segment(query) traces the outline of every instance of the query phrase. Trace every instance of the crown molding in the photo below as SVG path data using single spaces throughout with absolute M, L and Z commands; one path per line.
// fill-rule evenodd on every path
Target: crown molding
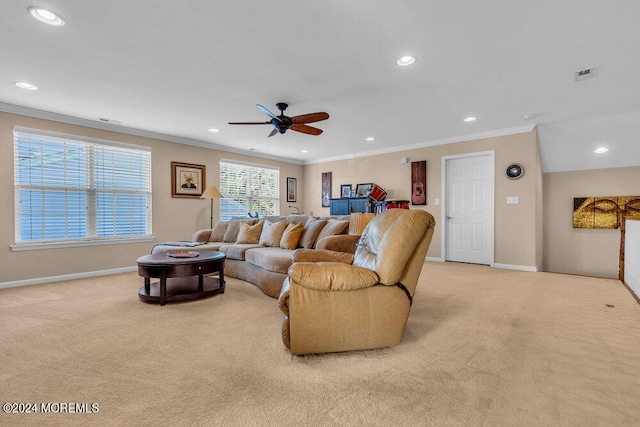
M 324 158 L 306 161 L 304 163 L 305 165 L 323 163 L 369 156 L 392 153 L 428 147 L 489 138 L 530 132 L 534 130 L 536 126 L 535 124 L 494 130 L 444 138 L 426 141 L 424 142 L 399 146 L 395 146 L 392 148 L 383 148 L 376 150 L 363 151 L 347 155 L 328 158 Z
M 475 133 L 426 141 L 418 143 L 379 149 L 363 151 L 341 156 L 322 158 L 304 161 L 270 155 L 259 152 L 236 149 L 209 142 L 148 131 L 135 128 L 97 121 L 10 104 L 0 103 L 0 111 L 37 118 L 87 127 L 176 143 L 195 146 L 227 152 L 299 165 L 316 164 L 376 155 L 386 154 L 434 146 L 509 135 L 530 132 L 536 128 L 535 124 Z
M 251 151 L 236 149 L 209 142 L 153 132 L 135 128 L 92 120 L 20 106 L 0 102 L 0 111 L 8 113 L 65 123 L 75 125 L 136 136 L 160 140 L 175 143 L 195 146 L 232 153 L 301 165 L 305 164 L 302 161 Z

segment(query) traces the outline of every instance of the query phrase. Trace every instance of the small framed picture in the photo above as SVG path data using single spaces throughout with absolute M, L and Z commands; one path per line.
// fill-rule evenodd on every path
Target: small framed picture
M 177 162 L 171 162 L 172 186 L 172 197 L 193 198 L 199 198 L 202 194 L 206 185 L 205 171 L 206 167 L 205 165 L 200 165 Z
M 373 186 L 373 183 L 365 183 L 363 184 L 357 184 L 356 191 L 356 197 L 367 197 Z
M 346 185 L 341 185 L 341 196 L 342 198 L 346 198 L 350 197 L 352 189 L 352 185 L 350 184 L 344 184 Z
M 296 202 L 297 200 L 297 178 L 287 177 L 287 202 Z

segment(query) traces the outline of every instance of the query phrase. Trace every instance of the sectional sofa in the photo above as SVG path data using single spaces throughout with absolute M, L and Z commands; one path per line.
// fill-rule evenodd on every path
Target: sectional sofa
M 311 217 L 304 215 L 291 215 L 287 216 L 274 216 L 257 219 L 251 218 L 233 219 L 229 221 L 217 221 L 213 228 L 196 231 L 191 240 L 200 244 L 192 250 L 213 250 L 226 253 L 225 276 L 237 278 L 255 284 L 266 294 L 274 298 L 279 297 L 283 282 L 292 263 L 292 254 L 297 248 L 316 249 L 325 249 L 353 254 L 359 236 L 348 234 L 350 216 Z M 159 244 L 153 247 L 152 253 L 159 253 L 177 249 L 177 247 Z

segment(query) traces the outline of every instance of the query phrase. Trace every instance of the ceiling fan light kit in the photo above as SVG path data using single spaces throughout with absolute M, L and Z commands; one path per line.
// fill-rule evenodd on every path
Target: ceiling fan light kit
M 323 131 L 320 129 L 307 124 L 329 119 L 329 114 L 325 112 L 319 112 L 289 117 L 284 115 L 284 110 L 288 109 L 288 103 L 280 102 L 275 105 L 280 111 L 280 115 L 276 115 L 260 104 L 255 106 L 272 120 L 264 122 L 228 122 L 232 125 L 254 125 L 271 124 L 274 128 L 268 136 L 271 137 L 278 133 L 283 134 L 290 129 L 302 133 L 319 136 Z

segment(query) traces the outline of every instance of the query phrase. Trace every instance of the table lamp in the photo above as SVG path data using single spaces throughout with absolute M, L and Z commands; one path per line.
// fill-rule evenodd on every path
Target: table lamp
M 222 194 L 219 191 L 216 186 L 208 186 L 205 190 L 200 197 L 200 198 L 204 199 L 208 198 L 211 199 L 211 223 L 210 228 L 213 228 L 213 199 L 216 198 L 223 198 Z

